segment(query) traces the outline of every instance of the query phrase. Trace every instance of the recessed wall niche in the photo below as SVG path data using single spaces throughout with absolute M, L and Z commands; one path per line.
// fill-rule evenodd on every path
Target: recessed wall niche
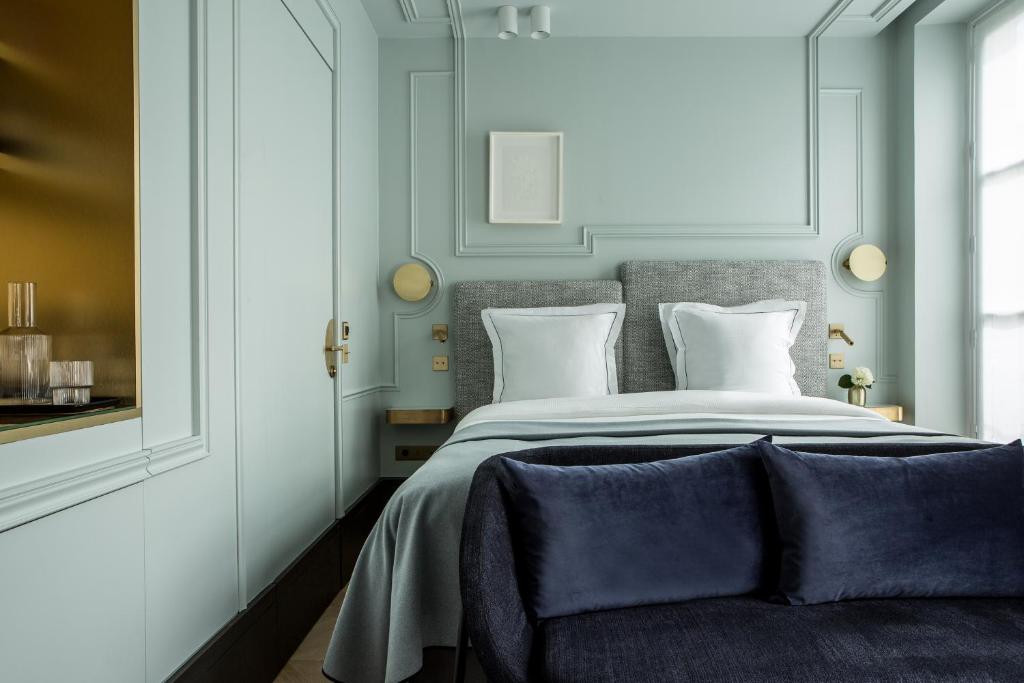
M 12 407 L 8 397 L 0 398 L 0 443 L 137 416 L 139 412 L 138 325 L 138 201 L 136 1 L 132 0 L 37 0 L 6 3 L 0 29 L 0 316 L 0 329 L 8 327 L 7 282 L 35 282 L 36 326 L 52 337 L 52 360 L 92 360 L 94 369 L 91 398 L 115 400 L 59 411 L 56 406 Z

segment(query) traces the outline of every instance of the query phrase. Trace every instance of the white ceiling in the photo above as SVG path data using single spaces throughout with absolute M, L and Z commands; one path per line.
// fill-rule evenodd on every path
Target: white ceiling
M 992 4 L 992 0 L 946 0 L 925 17 L 921 23 L 930 24 L 963 23 L 971 20 L 988 6 Z
M 838 0 L 535 0 L 551 7 L 552 37 L 599 37 L 754 36 L 779 37 L 808 35 Z M 452 35 L 448 20 L 447 0 L 362 0 L 379 35 L 388 38 L 441 37 Z M 831 32 L 843 35 L 875 35 L 915 0 L 853 0 Z M 528 33 L 528 12 L 534 1 L 525 4 L 511 0 L 451 0 L 460 9 L 466 34 L 470 37 L 497 37 L 497 7 L 507 2 L 520 7 L 522 36 Z

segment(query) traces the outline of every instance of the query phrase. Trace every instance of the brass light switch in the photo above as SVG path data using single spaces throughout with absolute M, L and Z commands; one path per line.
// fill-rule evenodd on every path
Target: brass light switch
M 844 340 L 848 345 L 853 346 L 854 344 L 853 340 L 845 331 L 844 323 L 830 323 L 828 327 L 828 338 L 831 340 Z
M 343 340 L 348 340 L 350 336 L 350 324 L 346 321 L 342 321 L 341 338 Z
M 829 353 L 829 369 L 841 369 L 845 368 L 845 355 L 842 353 Z
M 442 356 L 434 356 L 432 360 L 432 370 L 436 372 L 447 372 L 449 369 L 449 357 L 446 355 Z
M 432 324 L 432 339 L 441 343 L 445 343 L 448 339 L 448 324 Z

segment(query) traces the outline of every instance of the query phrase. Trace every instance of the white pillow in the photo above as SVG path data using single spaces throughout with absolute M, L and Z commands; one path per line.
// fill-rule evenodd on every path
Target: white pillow
M 480 313 L 491 343 L 494 366 L 493 403 L 545 398 L 601 396 L 618 393 L 616 363 L 614 349 L 621 327 L 625 309 L 624 304 L 596 304 L 576 307 L 524 308 L 488 308 Z
M 767 300 L 734 307 L 725 307 L 690 302 L 659 304 L 659 310 L 678 389 L 692 389 L 757 392 L 799 396 L 800 390 L 794 379 L 795 368 L 789 352 L 802 326 L 806 312 L 806 303 L 801 301 Z

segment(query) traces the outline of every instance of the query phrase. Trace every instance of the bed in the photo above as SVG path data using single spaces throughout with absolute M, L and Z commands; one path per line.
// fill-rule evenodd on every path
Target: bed
M 744 444 L 771 433 L 778 444 L 910 442 L 970 443 L 967 439 L 888 421 L 868 410 L 826 398 L 826 335 L 825 266 L 813 261 L 632 261 L 620 265 L 620 280 L 465 282 L 453 285 L 457 427 L 451 438 L 397 491 L 374 528 L 357 562 L 325 660 L 324 671 L 331 679 L 350 683 L 403 681 L 421 670 L 424 648 L 456 646 L 461 610 L 458 575 L 459 541 L 465 500 L 477 465 L 492 455 L 540 447 L 572 445 Z M 625 302 L 625 321 L 616 351 L 622 394 L 590 398 L 529 400 L 490 404 L 494 373 L 489 340 L 480 319 L 484 308 L 563 306 Z M 725 306 L 775 298 L 806 301 L 806 320 L 790 351 L 802 397 L 780 397 L 742 392 L 676 391 L 657 313 L 658 302 L 699 301 Z

